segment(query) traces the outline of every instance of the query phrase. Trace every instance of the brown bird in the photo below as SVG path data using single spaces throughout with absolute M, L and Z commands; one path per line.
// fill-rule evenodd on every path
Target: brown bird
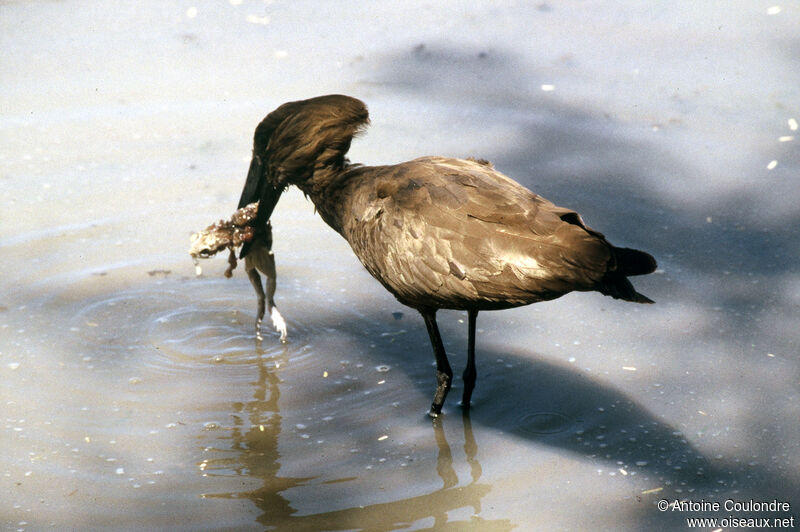
M 265 117 L 255 130 L 253 156 L 239 206 L 260 200 L 254 240 L 242 247 L 241 256 L 245 257 L 267 237 L 267 223 L 281 194 L 290 184 L 298 187 L 310 198 L 323 220 L 346 239 L 365 268 L 402 303 L 419 311 L 425 322 L 436 359 L 437 385 L 429 415 L 438 417 L 452 381 L 452 373 L 436 321 L 437 309 L 455 309 L 468 311 L 468 359 L 464 374 L 463 407 L 468 408 L 476 379 L 475 354 L 475 330 L 478 311 L 509 308 L 554 299 L 572 291 L 597 291 L 616 298 L 639 303 L 653 303 L 635 290 L 626 277 L 651 273 L 657 268 L 653 257 L 642 251 L 612 246 L 602 234 L 587 227 L 576 212 L 554 205 L 494 169 L 491 164 L 483 160 L 425 157 L 394 165 L 368 167 L 350 163 L 345 156 L 353 138 L 369 124 L 367 107 L 360 100 L 342 95 L 330 95 L 283 104 Z

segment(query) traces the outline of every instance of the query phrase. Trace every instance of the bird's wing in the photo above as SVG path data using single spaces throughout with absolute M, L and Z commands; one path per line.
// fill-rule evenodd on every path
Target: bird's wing
M 479 299 L 488 309 L 494 302 L 500 307 L 553 298 L 575 289 L 589 289 L 606 273 L 610 256 L 609 246 L 601 235 L 586 227 L 574 211 L 558 207 L 493 169 L 490 165 L 474 161 L 430 157 L 378 169 L 372 183 L 359 185 L 351 211 L 362 218 L 351 227 L 359 233 L 350 243 L 366 268 L 402 300 L 423 300 L 435 293 L 443 300 L 434 302 L 442 306 L 467 307 Z M 456 301 L 455 305 L 442 303 Z

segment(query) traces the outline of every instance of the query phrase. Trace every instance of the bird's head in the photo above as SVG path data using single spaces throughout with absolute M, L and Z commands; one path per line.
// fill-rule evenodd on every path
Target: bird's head
M 308 194 L 320 185 L 320 181 L 344 168 L 347 164 L 346 155 L 353 137 L 365 128 L 369 121 L 368 111 L 364 103 L 355 98 L 342 95 L 327 95 L 309 99 L 285 103 L 267 115 L 255 130 L 253 156 L 238 208 L 259 200 L 259 207 L 255 225 L 257 231 L 268 221 L 283 191 L 290 185 L 295 185 Z

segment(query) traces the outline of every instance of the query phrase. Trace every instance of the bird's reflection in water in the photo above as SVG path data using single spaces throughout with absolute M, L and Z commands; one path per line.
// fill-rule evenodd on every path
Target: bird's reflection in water
M 466 485 L 459 485 L 452 452 L 445 435 L 443 419 L 432 420 L 432 433 L 437 449 L 436 470 L 443 483 L 441 489 L 398 500 L 299 516 L 284 494 L 288 489 L 301 487 L 314 477 L 294 478 L 279 475 L 281 459 L 290 460 L 288 456 L 281 457 L 278 452 L 278 442 L 281 431 L 281 417 L 278 403 L 280 395 L 278 376 L 259 357 L 259 375 L 252 401 L 234 404 L 236 421 L 231 433 L 232 449 L 236 455 L 226 459 L 208 461 L 209 473 L 215 469 L 224 469 L 263 483 L 258 489 L 245 492 L 208 494 L 204 497 L 240 499 L 249 499 L 262 511 L 256 520 L 268 530 L 314 531 L 323 530 L 354 530 L 387 531 L 411 527 L 418 530 L 467 531 L 509 531 L 515 527 L 509 520 L 485 520 L 481 518 L 481 500 L 491 489 L 490 485 L 479 483 L 482 471 L 477 458 L 478 448 L 468 413 L 462 416 L 464 435 L 464 453 L 471 472 L 471 481 Z M 452 520 L 448 514 L 463 508 L 471 508 L 471 518 Z M 357 482 L 359 477 L 350 477 L 344 480 Z M 275 361 L 281 365 L 285 353 Z M 324 482 L 329 485 L 336 485 L 336 480 Z

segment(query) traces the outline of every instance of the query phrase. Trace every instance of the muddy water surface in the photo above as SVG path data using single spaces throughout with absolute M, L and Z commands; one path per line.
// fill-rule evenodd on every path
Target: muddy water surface
M 580 321 L 555 333 L 535 325 L 568 318 L 570 312 L 603 313 L 602 297 L 582 304 L 579 296 L 551 304 L 552 314 L 523 310 L 481 315 L 479 382 L 469 416 L 457 405 L 461 382 L 456 382 L 441 420 L 433 424 L 425 415 L 434 387 L 434 369 L 422 320 L 383 292 L 314 217 L 301 194 L 288 194 L 275 219 L 292 219 L 306 229 L 276 226 L 276 236 L 292 231 L 309 247 L 279 246 L 279 303 L 289 323 L 289 341 L 283 345 L 274 332 L 259 342 L 254 339 L 255 298 L 240 268 L 232 280 L 223 278 L 224 258 L 204 262 L 204 276 L 195 277 L 190 259 L 178 249 L 169 257 L 83 264 L 72 271 L 73 261 L 35 262 L 36 252 L 60 258 L 95 245 L 114 245 L 92 227 L 64 227 L 45 237 L 30 235 L 4 249 L 27 257 L 39 274 L 13 291 L 2 313 L 4 400 L 3 484 L 9 503 L 4 514 L 13 528 L 217 529 L 342 530 L 511 530 L 553 520 L 553 514 L 538 510 L 565 500 L 581 501 L 586 513 L 556 519 L 579 526 L 588 515 L 637 527 L 643 522 L 673 522 L 652 510 L 652 495 L 722 497 L 758 474 L 758 467 L 730 468 L 722 457 L 701 452 L 669 419 L 653 414 L 643 405 L 664 395 L 659 382 L 644 383 L 633 376 L 658 367 L 644 358 L 618 359 L 616 344 L 602 339 L 616 334 L 614 321 L 649 319 L 636 307 L 600 324 L 611 329 L 587 332 Z M 444 312 L 440 318 L 456 373 L 464 366 L 465 316 Z M 145 216 L 137 233 L 155 239 L 159 229 Z M 647 338 L 635 332 L 629 341 L 647 354 Z M 606 513 L 610 498 L 626 516 Z M 602 501 L 586 490 L 605 489 Z
M 785 500 L 790 512 L 733 512 L 740 517 L 790 518 L 800 510 L 800 367 L 796 318 L 799 301 L 797 129 L 796 8 L 749 2 L 649 6 L 624 1 L 521 5 L 381 3 L 381 17 L 342 2 L 244 2 L 208 4 L 0 2 L 0 298 L 0 530 L 680 530 L 703 512 L 658 511 L 658 501 Z M 478 382 L 469 417 L 457 405 L 462 386 L 457 378 L 439 423 L 426 418 L 436 378 L 422 319 L 383 291 L 296 190 L 283 196 L 273 218 L 279 280 L 276 300 L 290 326 L 286 345 L 272 332 L 258 343 L 254 336 L 255 297 L 241 268 L 226 280 L 224 256 L 207 261 L 198 278 L 187 254 L 190 233 L 232 213 L 249 163 L 253 128 L 268 111 L 285 101 L 333 92 L 351 93 L 369 103 L 373 125 L 352 147 L 352 160 L 381 165 L 427 154 L 487 157 L 506 173 L 558 203 L 575 209 L 616 244 L 647 249 L 659 259 L 659 272 L 635 283 L 657 305 L 631 306 L 594 294 L 572 294 L 554 302 L 478 316 Z M 456 374 L 464 367 L 466 316 L 442 311 L 439 324 Z

